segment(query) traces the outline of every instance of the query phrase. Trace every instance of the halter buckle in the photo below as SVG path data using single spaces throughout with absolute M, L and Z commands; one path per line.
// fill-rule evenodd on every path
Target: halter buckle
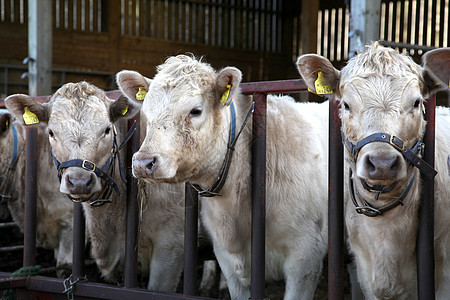
M 95 163 L 91 162 L 87 160 L 83 160 L 81 167 L 84 169 L 88 171 L 92 171 L 92 173 L 95 169 L 96 168 Z
M 389 141 L 390 145 L 391 145 L 399 151 L 403 152 L 405 148 L 404 143 L 401 139 L 393 135 L 392 135 Z

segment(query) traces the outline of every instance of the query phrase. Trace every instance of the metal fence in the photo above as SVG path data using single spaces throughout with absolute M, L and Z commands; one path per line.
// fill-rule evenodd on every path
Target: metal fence
M 163 294 L 136 288 L 137 277 L 136 264 L 136 249 L 138 216 L 136 183 L 129 179 L 127 210 L 127 230 L 125 276 L 124 288 L 109 285 L 92 283 L 77 283 L 72 294 L 80 299 L 95 298 L 122 299 L 126 298 L 143 299 L 206 299 L 194 296 L 197 289 L 196 282 L 198 197 L 189 186 L 186 186 L 185 244 L 184 289 L 183 294 Z M 266 168 L 265 163 L 266 147 L 266 97 L 268 93 L 291 93 L 305 90 L 306 86 L 303 80 L 293 80 L 241 83 L 242 93 L 253 95 L 255 103 L 255 110 L 253 116 L 253 125 L 252 170 L 252 222 L 251 299 L 265 299 L 265 246 L 265 184 Z M 343 299 L 344 281 L 344 230 L 343 207 L 343 150 L 337 101 L 330 101 L 329 140 L 329 225 L 328 299 Z M 433 217 L 434 203 L 433 180 L 424 180 L 424 186 L 426 201 L 422 201 L 422 207 L 420 211 L 420 226 L 418 238 L 418 275 L 419 299 L 434 299 Z M 26 187 L 27 193 L 25 211 L 26 215 L 24 261 L 24 266 L 35 265 L 35 226 L 36 222 L 35 189 L 36 182 L 33 177 L 36 166 L 36 144 L 33 129 L 29 129 L 27 148 L 27 176 Z M 48 293 L 62 298 L 63 284 L 61 279 L 36 276 L 25 279 L 19 278 L 0 283 L 0 289 L 7 287 L 18 288 L 18 293 L 24 295 L 42 295 Z M 84 221 L 80 203 L 75 205 L 74 222 L 74 238 L 73 274 L 74 278 L 83 277 Z M 424 140 L 426 144 L 424 157 L 427 162 L 434 165 L 434 128 L 435 100 L 434 95 L 426 104 L 427 131 Z M 139 134 L 135 134 L 127 153 L 129 167 L 132 153 L 131 149 L 137 149 L 139 144 L 138 138 Z M 110 98 L 117 98 L 121 93 L 115 91 L 107 93 Z M 0 277 L 10 277 L 10 273 L 0 272 Z M 36 97 L 44 101 L 47 97 Z

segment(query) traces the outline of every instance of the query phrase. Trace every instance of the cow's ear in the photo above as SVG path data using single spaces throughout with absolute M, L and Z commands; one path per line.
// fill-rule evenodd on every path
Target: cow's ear
M 0 115 L 0 136 L 2 136 L 6 133 L 7 133 L 9 129 L 11 126 L 12 120 L 12 116 L 8 113 L 4 113 Z
M 299 57 L 296 64 L 298 71 L 308 87 L 312 92 L 319 94 L 326 94 L 335 93 L 339 94 L 339 86 L 340 72 L 336 69 L 333 66 L 329 60 L 321 56 L 314 54 L 306 54 Z M 318 90 L 319 87 L 322 90 Z
M 31 97 L 27 95 L 23 94 L 16 94 L 10 96 L 5 99 L 5 105 L 10 112 L 19 120 L 23 120 L 22 121 L 24 125 L 32 125 L 41 122 L 48 123 L 49 117 L 49 108 L 48 104 L 44 104 L 39 102 L 35 100 Z
M 149 89 L 150 83 L 151 83 L 151 79 L 145 77 L 138 72 L 134 71 L 123 70 L 116 74 L 116 81 L 119 88 L 124 95 L 129 99 L 138 103 L 142 103 Z
M 446 90 L 450 88 L 450 48 L 441 48 L 429 51 L 424 54 L 422 58 L 423 68 L 424 66 L 423 75 L 425 82 L 425 88 L 424 95 L 430 95 L 440 90 Z
M 238 88 L 242 79 L 242 74 L 240 70 L 234 67 L 226 67 L 219 72 L 216 80 L 215 89 L 216 93 L 216 97 L 222 104 L 227 106 L 231 104 L 233 98 L 238 91 Z
M 115 122 L 121 118 L 129 119 L 136 115 L 140 110 L 140 105 L 135 102 L 130 100 L 126 97 L 122 95 L 118 97 L 118 99 L 112 102 L 110 106 L 110 118 L 111 122 Z

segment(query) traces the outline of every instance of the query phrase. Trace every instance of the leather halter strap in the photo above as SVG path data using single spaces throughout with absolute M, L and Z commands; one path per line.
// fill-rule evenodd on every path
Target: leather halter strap
M 51 147 L 51 155 L 57 169 L 60 182 L 62 178 L 62 171 L 67 168 L 72 167 L 80 167 L 88 171 L 95 173 L 97 177 L 101 178 L 107 185 L 106 190 L 98 197 L 105 196 L 109 196 L 109 189 L 111 186 L 120 197 L 120 189 L 117 183 L 112 177 L 114 170 L 114 166 L 110 171 L 110 169 L 114 164 L 116 157 L 118 159 L 120 175 L 123 182 L 126 182 L 125 173 L 124 173 L 120 157 L 119 152 L 130 139 L 136 130 L 136 121 L 135 121 L 126 135 L 120 146 L 118 146 L 115 128 L 114 129 L 113 145 L 110 156 L 104 165 L 100 169 L 92 162 L 88 160 L 76 159 L 63 162 L 59 162 L 54 155 Z M 111 201 L 107 200 L 100 200 L 97 198 L 90 204 L 93 206 L 99 206 Z M 91 200 L 92 194 L 89 198 L 77 199 L 67 195 L 69 199 L 75 202 L 83 202 Z
M 403 201 L 406 197 L 410 190 L 413 184 L 416 174 L 416 170 L 414 170 L 414 173 L 407 187 L 400 197 L 392 201 L 387 204 L 377 208 L 370 203 L 364 199 L 362 199 L 362 204 L 361 206 L 356 199 L 355 192 L 353 183 L 352 172 L 350 168 L 349 174 L 350 192 L 352 201 L 355 206 L 355 209 L 357 213 L 365 215 L 371 217 L 381 216 L 383 212 L 385 212 L 398 206 L 399 205 L 403 205 Z M 356 193 L 361 200 L 361 198 L 357 192 Z
M 416 143 L 412 149 L 407 148 L 403 140 L 402 140 L 396 136 L 385 133 L 375 133 L 368 136 L 359 141 L 355 145 L 343 136 L 344 142 L 347 146 L 355 162 L 357 158 L 359 151 L 366 145 L 373 142 L 382 142 L 390 144 L 392 146 L 402 154 L 408 162 L 412 163 L 415 166 L 425 175 L 431 178 L 436 177 L 437 171 L 431 166 L 421 158 L 417 155 L 422 152 L 424 148 L 424 145 L 421 140 Z
M 253 101 L 251 107 L 249 110 L 238 133 L 235 135 L 236 119 L 236 114 L 234 104 L 232 101 L 230 106 L 231 114 L 231 120 L 229 138 L 226 155 L 223 164 L 216 181 L 213 184 L 210 188 L 206 189 L 198 184 L 191 184 L 196 191 L 198 192 L 199 196 L 208 197 L 221 196 L 220 191 L 225 183 L 231 163 L 233 154 L 235 149 L 235 145 L 250 116 L 254 110 L 254 103 Z
M 9 199 L 13 196 L 11 196 L 11 191 L 12 183 L 10 179 L 12 178 L 12 174 L 16 169 L 17 163 L 19 159 L 20 155 L 21 155 L 25 148 L 25 145 L 19 152 L 18 145 L 18 141 L 17 130 L 14 125 L 14 124 L 11 123 L 11 127 L 13 134 L 13 153 L 11 161 L 6 172 L 5 178 L 0 186 L 0 202 L 4 199 Z

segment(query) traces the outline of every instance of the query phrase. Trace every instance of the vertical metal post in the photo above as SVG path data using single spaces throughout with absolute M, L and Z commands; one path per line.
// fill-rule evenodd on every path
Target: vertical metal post
M 28 74 L 29 78 L 29 94 L 32 96 L 41 96 L 51 94 L 52 72 L 52 22 L 53 18 L 52 13 L 52 0 L 28 0 L 28 34 L 29 58 L 28 62 L 29 66 L 29 70 Z
M 349 36 L 350 38 L 349 57 L 353 57 L 358 52 L 363 52 L 365 45 L 370 44 L 370 42 L 379 40 L 380 36 L 380 22 L 381 0 L 363 0 L 361 1 L 351 1 L 350 4 L 351 13 L 350 28 L 350 32 Z
M 29 127 L 27 130 L 26 161 L 26 165 L 25 174 L 26 178 L 25 185 L 25 213 L 24 236 L 24 256 L 23 263 L 24 267 L 28 266 L 32 266 L 36 264 L 36 220 L 36 206 L 37 184 L 37 140 L 37 129 L 33 127 Z
M 435 272 L 434 249 L 434 179 L 423 175 L 422 178 L 423 182 L 423 186 L 420 209 L 419 210 L 419 224 L 417 242 L 417 269 L 418 291 L 418 297 L 420 300 L 431 299 L 435 299 Z M 424 138 L 425 147 L 424 156 L 424 160 L 433 167 L 435 160 L 434 156 L 435 148 L 435 107 L 436 103 L 435 94 L 426 101 L 426 113 L 425 117 L 427 122 L 426 132 Z
M 83 208 L 81 203 L 74 203 L 73 228 L 73 256 L 72 275 L 75 280 L 84 277 L 85 273 L 85 268 L 84 264 L 85 260 L 84 254 L 85 248 L 85 220 Z
M 344 229 L 343 206 L 343 189 L 344 185 L 343 178 L 344 171 L 343 166 L 343 146 L 341 136 L 341 121 L 339 115 L 339 102 L 332 97 L 329 101 L 329 152 L 328 187 L 329 208 L 328 233 L 329 248 L 328 253 L 328 299 L 335 300 L 344 298 L 344 287 L 343 283 L 344 273 Z
M 125 261 L 124 287 L 128 288 L 137 287 L 137 269 L 138 247 L 138 234 L 139 216 L 138 191 L 137 180 L 132 176 L 131 172 L 127 172 L 127 201 L 126 224 L 126 238 Z M 139 114 L 136 118 L 137 125 L 136 130 L 127 148 L 126 169 L 132 166 L 132 156 L 140 148 L 140 128 L 139 123 L 140 119 Z M 129 126 L 133 125 L 133 120 L 130 120 Z
M 195 295 L 197 290 L 196 286 L 197 272 L 197 259 L 198 221 L 198 193 L 193 188 L 190 183 L 185 183 L 185 218 L 184 255 L 184 274 L 183 293 L 186 295 Z
M 51 93 L 52 40 L 52 1 L 48 0 L 36 1 L 29 0 L 28 6 L 29 62 L 29 96 L 47 95 Z M 24 266 L 31 266 L 35 264 L 36 242 L 36 206 L 37 184 L 37 128 L 31 127 L 27 129 L 26 179 L 25 190 L 25 214 L 24 237 Z
M 252 216 L 251 220 L 252 228 L 251 261 L 251 299 L 256 300 L 265 299 L 265 238 L 266 192 L 266 117 L 267 107 L 266 94 L 261 93 L 257 93 L 253 95 L 255 103 L 255 109 L 253 115 L 252 136 L 252 190 L 251 194 L 252 200 Z

